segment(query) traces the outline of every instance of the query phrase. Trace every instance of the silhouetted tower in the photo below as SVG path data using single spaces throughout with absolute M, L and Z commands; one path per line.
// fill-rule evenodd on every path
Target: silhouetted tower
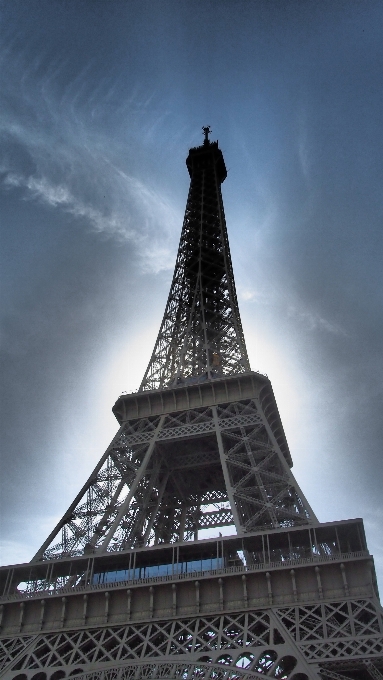
M 291 680 L 383 678 L 383 624 L 372 559 L 367 550 L 362 520 L 319 523 L 291 472 L 292 462 L 269 378 L 250 370 L 236 295 L 221 193 L 227 170 L 217 142 L 209 142 L 210 127 L 204 127 L 204 145 L 190 150 L 187 161 L 191 181 L 174 275 L 160 331 L 139 392 L 119 397 L 113 409 L 121 428 L 75 500 L 30 564 L 1 568 L 1 623 L 2 677 L 23 680 L 57 680 L 81 673 L 81 678 L 107 680 L 135 678 L 226 679 L 270 677 Z

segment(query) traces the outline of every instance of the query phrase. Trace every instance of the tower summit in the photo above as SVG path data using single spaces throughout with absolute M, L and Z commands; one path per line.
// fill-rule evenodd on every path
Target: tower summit
M 0 677 L 16 680 L 57 680 L 78 675 L 84 680 L 199 679 L 279 678 L 285 680 L 322 680 L 383 678 L 383 622 L 372 559 L 367 550 L 362 519 L 320 524 L 291 472 L 292 461 L 269 378 L 250 370 L 236 294 L 220 186 L 227 176 L 222 151 L 209 139 L 210 127 L 205 126 L 203 145 L 190 149 L 186 162 L 190 177 L 190 186 L 173 279 L 161 326 L 147 370 L 137 394 L 121 395 L 112 409 L 121 428 L 70 507 L 30 563 L 0 568 Z
M 150 362 L 141 385 L 140 390 L 151 390 L 178 384 L 191 384 L 224 375 L 232 375 L 249 371 L 250 367 L 240 318 L 230 254 L 221 190 L 221 185 L 227 175 L 224 159 L 217 142 L 210 142 L 208 138 L 210 127 L 204 127 L 204 141 L 202 146 L 190 149 L 186 162 L 191 181 L 173 279 L 163 319 Z

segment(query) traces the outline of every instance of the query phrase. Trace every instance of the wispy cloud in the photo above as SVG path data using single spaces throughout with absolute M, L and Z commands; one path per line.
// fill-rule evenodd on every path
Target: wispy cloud
M 60 208 L 78 218 L 85 218 L 95 231 L 107 233 L 119 238 L 128 239 L 134 237 L 135 233 L 129 229 L 127 223 L 122 221 L 117 214 L 103 215 L 98 209 L 86 204 L 72 194 L 68 187 L 61 185 L 54 185 L 45 177 L 25 177 L 11 173 L 5 175 L 4 186 L 10 188 L 23 188 L 28 191 L 27 198 L 33 200 L 39 200 L 48 205 L 54 208 Z
M 312 331 L 317 330 L 322 330 L 335 335 L 341 335 L 346 336 L 347 334 L 345 330 L 339 325 L 326 319 L 317 312 L 313 310 L 308 310 L 296 304 L 290 304 L 287 307 L 287 313 L 289 317 L 295 318 L 305 325 L 307 329 Z
M 309 134 L 308 115 L 307 111 L 303 106 L 298 115 L 298 138 L 297 142 L 298 146 L 298 154 L 301 170 L 306 182 L 308 183 L 310 179 L 312 167 L 312 157 Z
M 240 301 L 249 302 L 255 302 L 258 304 L 266 305 L 271 304 L 273 298 L 272 294 L 255 288 L 239 286 L 238 289 L 238 297 Z
M 120 76 L 110 74 L 93 82 L 89 71 L 92 67 L 90 62 L 64 85 L 65 79 L 71 70 L 67 68 L 65 57 L 52 62 L 43 53 L 30 62 L 27 48 L 20 50 L 11 63 L 12 76 L 3 72 L 0 83 L 4 99 L 3 111 L 0 121 L 0 133 L 5 143 L 1 171 L 0 190 L 22 190 L 24 200 L 33 201 L 73 216 L 81 227 L 120 241 L 129 241 L 135 248 L 143 269 L 156 272 L 173 267 L 176 241 L 183 218 L 162 191 L 145 177 L 145 162 L 133 166 L 131 161 L 137 154 L 135 131 L 138 125 L 144 137 L 152 134 L 166 114 L 155 109 L 159 107 L 152 93 L 138 91 L 137 86 L 119 102 L 120 114 L 118 121 L 113 107 L 108 124 L 125 122 L 126 152 L 122 155 L 120 145 L 115 148 L 109 128 L 97 123 L 100 115 L 97 106 L 100 100 L 113 102 Z M 9 56 L 4 47 L 0 53 L 0 59 L 6 56 L 9 65 Z
M 59 154 L 54 163 L 47 157 L 43 144 L 36 147 L 27 144 L 27 149 L 37 169 L 36 174 L 25 174 L 20 170 L 15 172 L 9 163 L 5 163 L 1 169 L 3 177 L 2 183 L 3 189 L 9 190 L 20 189 L 24 191 L 24 200 L 36 201 L 71 215 L 93 231 L 121 241 L 130 241 L 134 244 L 141 259 L 143 268 L 155 272 L 172 267 L 174 263 L 175 235 L 179 230 L 181 217 L 168 199 L 154 188 L 135 177 L 129 175 L 114 165 L 103 155 L 96 156 L 83 149 L 80 154 L 76 148 L 70 161 Z M 92 171 L 92 166 L 98 169 Z
M 84 218 L 94 231 L 108 234 L 122 240 L 133 240 L 143 245 L 147 240 L 148 235 L 157 227 L 161 227 L 162 245 L 158 247 L 161 255 L 160 260 L 166 269 L 166 256 L 168 251 L 162 239 L 170 236 L 172 225 L 178 221 L 179 216 L 170 203 L 156 192 L 135 178 L 131 177 L 114 167 L 115 174 L 122 180 L 123 185 L 119 202 L 126 203 L 126 211 L 123 215 L 121 210 L 102 213 L 96 206 L 85 202 L 71 191 L 69 187 L 64 184 L 54 184 L 46 177 L 25 176 L 9 172 L 4 175 L 3 186 L 9 189 L 21 188 L 26 190 L 25 199 L 30 200 L 36 200 L 52 207 L 60 209 L 79 218 Z M 137 218 L 132 226 L 132 209 L 141 213 L 141 219 Z M 147 246 L 147 259 L 152 261 L 153 253 L 153 248 Z
M 246 303 L 253 303 L 264 306 L 265 305 L 280 309 L 279 315 L 282 312 L 288 317 L 296 320 L 309 331 L 321 330 L 334 335 L 341 336 L 347 336 L 347 332 L 338 324 L 323 317 L 319 312 L 314 309 L 307 309 L 304 303 L 296 296 L 288 295 L 283 291 L 276 287 L 271 287 L 267 290 L 260 290 L 250 287 L 243 287 L 238 289 L 238 296 L 240 300 Z

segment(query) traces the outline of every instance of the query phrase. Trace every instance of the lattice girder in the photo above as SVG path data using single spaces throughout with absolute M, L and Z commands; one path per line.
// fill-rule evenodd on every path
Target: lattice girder
M 230 526 L 240 532 L 312 523 L 317 521 L 296 482 L 269 425 L 258 398 L 239 400 L 213 404 L 126 420 L 91 477 L 54 532 L 38 553 L 37 558 L 51 559 L 63 554 L 80 555 L 85 552 L 116 551 L 132 547 L 197 539 L 199 530 Z
M 78 630 L 66 630 L 23 637 L 0 640 L 0 676 L 12 680 L 23 673 L 28 680 L 38 671 L 53 671 L 63 669 L 66 678 L 76 671 L 93 680 L 94 664 L 103 678 L 129 677 L 130 668 L 147 669 L 148 677 L 157 678 L 156 670 L 167 664 L 168 671 L 182 667 L 191 673 L 190 677 L 206 677 L 192 674 L 201 668 L 205 673 L 222 672 L 224 675 L 205 675 L 212 678 L 264 677 L 265 673 L 275 678 L 317 680 L 336 677 L 336 668 L 340 673 L 370 667 L 379 673 L 383 660 L 382 617 L 374 601 L 366 600 L 347 600 L 304 605 L 292 608 L 268 608 L 254 611 L 174 618 L 165 621 L 131 622 L 117 626 L 86 627 Z M 364 613 L 370 614 L 370 624 L 359 634 L 352 634 L 353 622 Z M 360 676 L 352 674 L 342 677 L 355 678 Z M 225 675 L 229 670 L 236 675 Z M 238 675 L 245 670 L 249 675 Z M 146 677 L 138 674 L 137 678 Z
M 146 677 L 137 673 L 140 668 L 152 668 L 150 677 L 157 678 L 156 669 L 161 668 L 166 664 L 168 671 L 175 671 L 177 666 L 190 671 L 190 677 L 200 678 L 199 669 L 207 673 L 205 677 L 217 678 L 263 678 L 266 670 L 273 670 L 275 677 L 292 678 L 298 672 L 303 672 L 306 679 L 321 680 L 315 669 L 309 666 L 298 648 L 291 646 L 289 638 L 271 611 L 196 617 L 122 626 L 93 628 L 37 635 L 22 652 L 13 658 L 9 651 L 3 662 L 3 670 L 7 668 L 7 678 L 12 679 L 24 671 L 29 680 L 37 670 L 63 670 L 68 677 L 75 671 L 84 673 L 84 677 L 91 678 L 90 672 L 96 663 L 98 671 L 104 673 L 104 677 L 124 677 L 130 668 L 135 668 L 137 678 Z
M 215 377 L 219 375 L 236 374 L 250 369 L 239 312 L 235 288 L 220 185 L 226 175 L 222 154 L 216 142 L 190 151 L 188 163 L 191 180 L 184 221 L 172 284 L 162 323 L 150 362 L 141 385 L 141 390 L 160 389 L 184 380 Z
M 122 395 L 112 409 L 121 427 L 83 488 L 29 565 L 0 569 L 0 677 L 9 680 L 59 680 L 76 676 L 85 680 L 235 680 L 271 677 L 281 680 L 357 680 L 383 677 L 383 622 L 372 560 L 367 551 L 361 520 L 319 524 L 291 471 L 292 462 L 269 379 L 250 370 L 235 288 L 221 192 L 226 170 L 221 150 L 209 141 L 206 127 L 204 145 L 190 150 L 187 163 L 191 181 L 173 278 L 159 334 L 138 394 Z

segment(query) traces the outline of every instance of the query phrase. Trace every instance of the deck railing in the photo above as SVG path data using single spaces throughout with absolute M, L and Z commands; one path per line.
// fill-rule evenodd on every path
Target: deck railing
M 294 559 L 289 559 L 272 562 L 248 565 L 227 567 L 211 570 L 198 571 L 132 579 L 126 579 L 108 583 L 64 586 L 56 586 L 55 582 L 50 585 L 44 582 L 43 587 L 6 595 L 0 598 L 0 602 L 41 597 L 63 596 L 69 594 L 120 589 L 134 586 L 188 580 L 197 580 L 219 576 L 219 577 L 236 574 L 243 574 L 266 571 L 271 571 L 277 569 L 302 566 L 315 565 L 332 562 L 343 562 L 363 558 L 368 558 L 370 555 L 368 551 L 351 552 Z M 29 581 L 28 585 L 33 586 L 33 582 Z

